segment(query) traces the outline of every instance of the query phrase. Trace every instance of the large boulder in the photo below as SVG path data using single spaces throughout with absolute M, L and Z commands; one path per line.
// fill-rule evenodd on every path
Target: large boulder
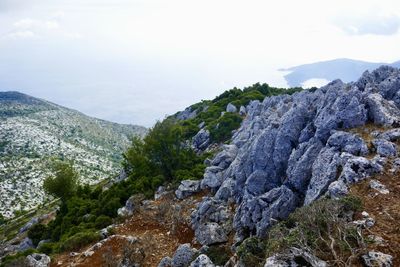
M 50 266 L 51 259 L 50 258 L 50 257 L 44 254 L 39 254 L 35 253 L 31 255 L 28 255 L 27 258 L 27 265 L 30 267 L 46 267 Z
M 178 188 L 175 192 L 176 197 L 179 199 L 183 199 L 188 197 L 192 195 L 201 191 L 200 185 L 201 181 L 197 180 L 182 180 Z
M 229 103 L 226 108 L 226 112 L 230 112 L 234 113 L 237 112 L 237 107 L 231 103 Z
M 218 224 L 214 222 L 207 222 L 209 223 L 200 224 L 195 230 L 195 235 L 198 242 L 202 245 L 210 245 L 222 243 L 228 241 L 228 236 L 225 229 L 221 226 Z
M 223 182 L 222 172 L 223 168 L 216 166 L 210 166 L 205 169 L 205 173 L 204 174 L 203 179 L 201 182 L 201 188 L 204 189 L 208 188 L 211 189 L 218 189 L 221 185 Z
M 117 212 L 118 215 L 123 217 L 127 217 L 132 216 L 135 211 L 137 208 L 135 204 L 137 197 L 135 196 L 131 196 L 126 202 L 125 206 L 121 208 L 118 209 Z

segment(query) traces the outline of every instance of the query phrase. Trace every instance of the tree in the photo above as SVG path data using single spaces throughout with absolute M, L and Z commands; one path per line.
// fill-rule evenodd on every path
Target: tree
M 0 216 L 0 225 L 4 224 L 5 223 L 5 219 L 3 215 L 1 213 Z
M 52 166 L 53 175 L 48 177 L 44 181 L 43 186 L 45 191 L 49 194 L 57 198 L 60 198 L 64 202 L 69 198 L 74 195 L 77 187 L 77 183 L 78 175 L 74 169 L 71 163 L 67 162 L 59 161 L 55 161 Z

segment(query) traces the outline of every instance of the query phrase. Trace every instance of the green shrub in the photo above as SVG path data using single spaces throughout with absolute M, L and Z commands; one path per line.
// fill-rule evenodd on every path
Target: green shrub
M 57 243 L 45 243 L 41 245 L 38 247 L 38 251 L 47 255 L 52 255 L 50 254 L 57 253 L 59 251 L 59 247 Z
M 46 238 L 47 231 L 47 227 L 45 225 L 41 224 L 37 224 L 33 226 L 28 230 L 28 236 L 32 241 L 35 246 L 42 240 Z
M 212 245 L 214 246 L 210 246 L 207 251 L 206 254 L 211 260 L 214 264 L 220 266 L 224 266 L 226 262 L 230 259 L 231 252 L 229 247 L 228 246 L 220 245 Z
M 80 232 L 66 239 L 66 240 L 61 242 L 61 247 L 59 248 L 63 251 L 68 251 L 80 249 L 82 247 L 86 245 L 99 240 L 100 238 L 99 234 L 95 232 L 87 231 L 85 232 Z
M 243 241 L 241 245 L 238 247 L 237 254 L 242 262 L 243 262 L 244 266 L 252 266 L 256 267 L 259 266 L 263 266 L 263 261 L 264 263 L 266 253 L 265 250 L 265 241 L 255 237 L 250 237 Z
M 95 224 L 96 228 L 100 229 L 112 224 L 112 220 L 109 216 L 103 215 L 100 216 L 96 219 Z

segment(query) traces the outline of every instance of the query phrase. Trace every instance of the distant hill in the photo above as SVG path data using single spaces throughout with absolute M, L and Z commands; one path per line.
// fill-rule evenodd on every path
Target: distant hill
M 90 117 L 76 111 L 39 99 L 17 92 L 0 92 L 0 213 L 7 217 L 13 216 L 14 212 L 20 210 L 28 210 L 42 203 L 47 198 L 41 188 L 43 179 L 49 172 L 48 163 L 51 158 L 57 158 L 73 160 L 76 168 L 80 171 L 82 182 L 95 183 L 118 172 L 122 152 L 128 145 L 132 136 L 137 135 L 143 136 L 146 132 L 146 128 L 138 126 L 118 124 Z
M 363 72 L 367 70 L 371 71 L 377 68 L 382 65 L 390 65 L 396 67 L 400 67 L 400 61 L 392 63 L 375 63 L 363 61 L 348 59 L 335 59 L 333 60 L 325 61 L 308 64 L 301 65 L 285 69 L 282 69 L 282 71 L 290 71 L 290 73 L 284 76 L 287 82 L 290 87 L 302 86 L 308 81 L 314 79 L 321 79 L 331 81 L 336 79 L 340 79 L 345 82 L 349 82 L 354 81 L 360 77 Z

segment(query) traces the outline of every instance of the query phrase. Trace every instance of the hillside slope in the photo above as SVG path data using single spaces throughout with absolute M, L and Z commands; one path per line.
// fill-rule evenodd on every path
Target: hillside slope
M 122 125 L 89 117 L 83 114 L 40 99 L 16 92 L 0 92 L 0 213 L 7 217 L 12 217 L 16 211 L 32 209 L 45 201 L 46 197 L 42 190 L 42 181 L 49 171 L 48 163 L 51 158 L 59 158 L 73 160 L 76 168 L 80 171 L 85 183 L 95 183 L 116 173 L 120 165 L 121 153 L 130 143 L 130 138 L 134 135 L 143 135 L 147 130 L 143 127 L 128 125 Z

